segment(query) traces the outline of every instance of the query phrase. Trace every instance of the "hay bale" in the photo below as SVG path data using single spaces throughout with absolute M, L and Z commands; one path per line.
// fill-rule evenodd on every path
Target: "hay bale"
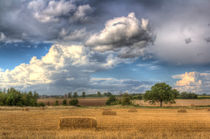
M 181 113 L 186 113 L 188 111 L 185 109 L 180 109 L 176 112 Z
M 29 111 L 29 108 L 23 108 L 23 111 Z
M 104 110 L 102 113 L 102 115 L 116 115 L 118 114 L 114 111 L 110 110 Z
M 137 109 L 136 109 L 132 108 L 134 109 L 129 109 L 128 112 L 137 112 Z
M 59 123 L 59 129 L 71 129 L 86 128 L 97 128 L 97 122 L 95 118 L 86 117 L 88 118 L 82 117 L 61 117 Z

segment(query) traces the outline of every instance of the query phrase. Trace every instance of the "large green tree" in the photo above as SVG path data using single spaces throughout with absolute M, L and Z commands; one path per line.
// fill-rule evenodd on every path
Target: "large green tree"
M 165 83 L 158 83 L 151 87 L 151 90 L 147 91 L 144 95 L 144 100 L 147 101 L 148 101 L 153 104 L 158 102 L 159 104 L 160 102 L 160 107 L 162 107 L 163 103 L 163 102 L 167 104 L 168 103 L 175 103 L 175 100 L 174 100 L 178 95 L 178 91 L 176 89 L 172 89 L 172 87 Z

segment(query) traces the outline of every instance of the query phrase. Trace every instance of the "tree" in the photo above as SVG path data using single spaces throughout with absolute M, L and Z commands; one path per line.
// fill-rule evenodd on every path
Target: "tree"
M 59 105 L 59 101 L 57 99 L 55 102 L 56 107 L 57 106 Z
M 84 92 L 82 92 L 82 97 L 85 98 L 86 97 L 86 93 Z
M 97 91 L 97 96 L 100 97 L 101 97 L 101 92 L 99 91 Z
M 176 99 L 179 95 L 180 95 L 178 90 L 174 89 L 172 89 L 173 94 L 174 93 Z
M 75 98 L 79 97 L 78 96 L 77 92 L 74 92 L 73 97 Z
M 105 95 L 103 96 L 109 96 L 107 97 L 112 96 L 112 93 L 108 92 L 103 94 Z
M 67 105 L 67 101 L 68 100 L 64 99 L 62 104 L 65 105 Z
M 177 93 L 178 91 L 174 89 L 172 89 L 172 87 L 165 83 L 158 83 L 151 87 L 151 90 L 147 91 L 144 95 L 144 100 L 147 101 L 148 101 L 153 104 L 157 102 L 161 103 L 160 104 L 160 107 L 162 107 L 163 102 L 167 104 L 168 103 L 175 103 L 175 100 L 173 100 L 177 97 Z

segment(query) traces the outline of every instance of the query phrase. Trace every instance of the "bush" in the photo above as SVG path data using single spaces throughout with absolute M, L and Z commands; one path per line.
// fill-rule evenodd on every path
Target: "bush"
M 180 95 L 180 98 L 187 99 L 197 99 L 198 97 L 198 95 L 194 93 L 189 92 L 191 93 L 186 92 L 182 92 Z
M 130 105 L 131 103 L 131 99 L 129 95 L 127 94 L 123 94 L 121 101 L 121 104 L 124 105 Z
M 118 100 L 117 99 L 114 95 L 110 95 L 107 101 L 106 100 L 106 105 L 113 105 L 118 104 Z
M 73 98 L 75 99 L 72 99 L 69 101 L 69 105 L 77 106 L 79 102 L 77 98 Z
M 142 98 L 143 98 L 141 94 L 136 94 L 138 95 L 133 95 L 131 98 L 131 99 L 142 100 Z
M 46 105 L 42 102 L 41 102 L 37 104 L 39 105 L 37 106 L 43 107 Z
M 58 106 L 59 105 L 59 101 L 57 99 L 55 102 L 55 106 Z
M 65 98 L 62 103 L 63 105 L 67 105 L 67 100 Z

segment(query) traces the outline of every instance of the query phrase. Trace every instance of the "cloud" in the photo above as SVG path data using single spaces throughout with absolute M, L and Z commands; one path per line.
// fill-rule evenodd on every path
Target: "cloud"
M 139 21 L 136 17 L 134 13 L 128 13 L 130 14 L 126 17 L 118 17 L 107 21 L 105 25 L 105 28 L 99 33 L 94 34 L 87 40 L 86 45 L 95 50 L 100 52 L 109 51 L 120 51 L 119 55 L 124 58 L 131 57 L 135 57 L 143 54 L 143 49 L 148 46 L 148 45 L 154 41 L 154 37 L 152 32 L 151 31 L 148 26 L 149 22 L 145 19 L 141 19 L 141 21 Z
M 0 32 L 0 42 L 6 40 L 6 37 L 4 33 Z
M 186 38 L 185 41 L 186 44 L 188 44 L 192 42 L 191 38 Z
M 87 5 L 82 5 L 78 6 L 78 8 L 76 12 L 74 14 L 74 18 L 73 16 L 74 20 L 79 21 L 83 21 L 83 22 L 88 20 L 88 16 L 86 15 L 89 15 L 93 10 L 90 6 L 89 4 L 85 4 Z
M 91 74 L 95 72 L 112 68 L 122 61 L 113 55 L 111 54 L 105 55 L 103 54 L 101 55 L 91 51 L 83 46 L 79 45 L 71 45 L 71 46 L 55 44 L 50 48 L 48 53 L 40 59 L 33 57 L 28 64 L 23 63 L 17 66 L 12 70 L 8 70 L 0 71 L 0 87 L 3 88 L 14 87 L 18 88 L 22 90 L 33 89 L 38 91 L 41 93 L 62 93 L 66 91 L 78 89 L 83 88 L 87 88 L 90 86 L 89 82 Z
M 74 33 L 80 31 L 82 28 L 86 30 L 89 24 L 89 20 L 92 13 L 94 11 L 91 6 L 87 3 L 81 1 L 67 0 L 34 0 L 28 1 L 10 0 L 5 1 L 0 1 L 0 32 L 4 33 L 7 38 L 5 42 L 21 41 L 40 42 L 50 42 L 55 43 L 61 40 L 59 33 L 63 30 L 66 30 L 67 39 L 69 35 L 74 35 Z M 65 43 L 67 40 L 65 37 Z M 71 38 L 69 40 L 71 43 Z
M 156 40 L 153 46 L 150 47 L 150 53 L 152 53 L 153 57 L 160 60 L 161 61 L 166 62 L 173 65 L 205 65 L 209 63 L 210 63 L 210 54 L 209 56 L 210 49 L 209 44 L 204 41 L 205 36 L 207 36 L 210 32 L 207 28 L 207 27 L 200 23 L 193 24 L 183 23 L 181 23 L 185 21 L 177 21 L 176 23 L 168 22 L 167 25 L 163 26 L 158 29 L 156 29 L 158 33 L 157 34 Z M 183 24 L 187 24 L 188 25 L 183 25 Z
M 180 79 L 176 82 L 175 87 L 181 91 L 186 91 L 198 93 L 209 93 L 210 85 L 210 73 L 206 72 L 208 73 L 192 72 L 187 72 L 183 74 L 180 74 L 172 76 L 172 78 L 176 79 Z
M 69 31 L 64 29 L 65 28 L 62 28 L 59 34 L 60 39 L 58 39 L 58 41 L 63 42 L 75 41 L 76 42 L 83 42 L 87 37 L 89 34 L 86 30 L 85 28 L 79 29 L 72 32 Z
M 210 41 L 210 37 L 206 37 L 208 38 L 205 38 L 205 40 L 208 44 Z
M 72 19 L 76 21 L 83 20 L 87 19 L 87 13 L 91 13 L 89 12 L 93 10 L 91 8 L 89 4 L 83 5 L 79 5 L 77 8 L 76 4 L 73 3 L 73 1 L 68 1 L 62 0 L 58 1 L 54 0 L 33 0 L 28 4 L 28 8 L 33 10 L 33 16 L 39 21 L 43 23 L 50 22 L 57 22 L 61 20 L 61 19 L 65 19 L 68 18 L 69 20 L 73 20 Z
M 91 86 L 91 88 L 96 90 L 99 89 L 103 91 L 109 91 L 117 93 L 121 92 L 122 93 L 126 92 L 133 93 L 143 93 L 151 87 L 154 83 L 155 82 L 140 81 L 128 79 L 124 79 L 108 78 L 91 78 L 90 82 Z

